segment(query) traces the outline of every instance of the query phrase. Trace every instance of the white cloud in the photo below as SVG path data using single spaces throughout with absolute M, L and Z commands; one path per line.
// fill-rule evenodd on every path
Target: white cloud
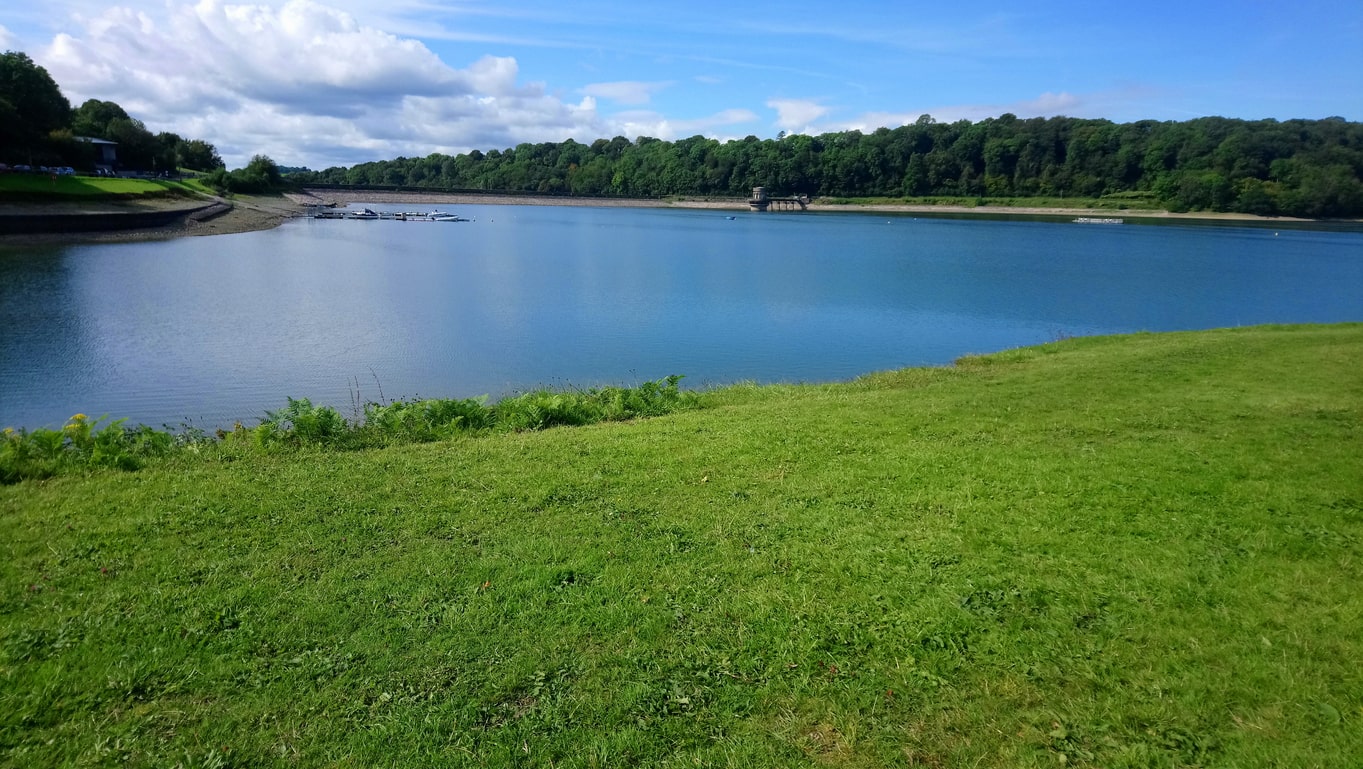
M 945 105 L 919 110 L 896 112 L 867 112 L 849 120 L 833 121 L 799 130 L 803 133 L 818 133 L 854 130 L 869 132 L 882 127 L 894 128 L 916 122 L 922 115 L 930 115 L 936 122 L 953 122 L 964 119 L 974 122 L 1008 113 L 1022 118 L 1055 116 L 1059 115 L 1076 116 L 1080 113 L 1087 112 L 1086 108 L 1091 99 L 1079 97 L 1066 92 L 1054 93 L 1046 92 L 1034 99 L 1001 104 Z
M 395 35 L 366 23 L 340 3 L 325 6 L 311 0 L 257 0 L 257 4 L 230 4 L 217 0 L 149 5 L 136 0 L 114 7 L 68 0 L 69 18 L 48 45 L 35 49 L 34 59 L 46 67 L 75 106 L 90 98 L 117 102 L 154 132 L 168 131 L 213 142 L 230 167 L 241 167 L 253 154 L 265 153 L 281 164 L 320 168 L 391 158 L 514 146 L 519 143 L 645 135 L 670 139 L 717 131 L 758 120 L 750 110 L 728 109 L 695 119 L 673 119 L 654 112 L 601 113 L 598 99 L 637 107 L 673 82 L 615 81 L 581 87 L 582 100 L 573 104 L 542 83 L 521 83 L 517 60 L 503 56 L 483 56 L 461 67 L 449 65 L 417 39 Z M 410 0 L 394 0 L 397 6 L 410 11 Z
M 619 135 L 631 138 L 645 136 L 671 141 L 698 135 L 713 135 L 723 129 L 756 121 L 760 118 L 750 110 L 740 109 L 728 109 L 701 118 L 688 120 L 670 119 L 658 113 L 647 111 L 622 112 L 612 116 L 609 122 L 612 136 Z
M 480 64 L 463 72 L 448 67 L 420 43 L 359 26 L 352 17 L 305 0 L 293 0 L 277 9 L 264 6 L 222 5 L 214 0 L 204 0 L 196 5 L 168 6 L 166 18 L 154 19 L 146 13 L 118 6 L 84 22 L 83 35 L 58 34 L 43 56 L 46 64 L 64 88 L 83 95 L 115 90 L 130 100 L 145 100 L 178 111 L 194 111 L 207 99 L 216 105 L 231 99 L 293 105 L 299 111 L 320 114 L 349 114 L 351 101 L 396 101 L 403 94 L 469 93 L 490 80 L 506 79 L 497 63 Z
M 519 84 L 516 59 L 486 55 L 463 68 L 450 67 L 420 42 L 364 25 L 348 14 L 307 0 L 290 0 L 280 6 L 223 4 L 217 0 L 202 0 L 194 5 L 170 3 L 161 11 L 109 8 L 88 16 L 76 15 L 73 31 L 56 35 L 34 58 L 44 65 L 76 106 L 88 98 L 115 101 L 154 131 L 166 130 L 212 142 L 231 166 L 241 166 L 252 154 L 266 153 L 282 164 L 321 167 L 395 157 L 511 145 L 523 141 L 560 141 L 569 137 L 594 138 L 607 130 L 590 97 L 577 104 L 565 103 L 538 84 Z
M 13 50 L 17 44 L 18 38 L 14 35 L 4 26 L 0 24 L 0 51 L 6 51 Z
M 1077 107 L 1082 103 L 1080 99 L 1066 92 L 1055 94 L 1047 92 L 1033 100 L 1017 103 L 1015 112 L 1023 112 L 1033 114 L 1053 115 Z
M 671 82 L 617 81 L 619 82 L 596 83 L 585 86 L 580 90 L 589 96 L 608 99 L 622 104 L 633 105 L 647 104 L 651 99 L 652 94 L 671 85 Z
M 831 109 L 811 100 L 783 99 L 772 99 L 766 102 L 767 106 L 776 110 L 778 114 L 776 124 L 780 128 L 789 132 L 808 132 L 814 122 L 828 113 Z

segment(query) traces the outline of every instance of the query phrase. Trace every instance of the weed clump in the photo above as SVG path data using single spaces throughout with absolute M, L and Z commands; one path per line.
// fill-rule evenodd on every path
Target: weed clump
M 139 469 L 147 459 L 168 454 L 177 442 L 173 435 L 144 426 L 125 427 L 125 419 L 114 420 L 99 428 L 106 416 L 92 420 L 85 414 L 79 413 L 72 416 L 61 429 L 16 430 L 6 427 L 0 435 L 0 483 L 14 483 L 27 478 L 46 478 L 68 470 L 85 467 L 103 467 L 131 470 Z
M 661 382 L 645 382 L 634 388 L 609 387 L 572 392 L 534 391 L 501 401 L 493 408 L 494 424 L 501 428 L 516 431 L 536 430 L 561 425 L 580 425 L 662 415 L 694 406 L 696 395 L 679 390 L 678 384 L 682 377 L 674 374 Z
M 220 442 L 253 450 L 273 451 L 305 447 L 356 449 L 447 440 L 458 435 L 494 430 L 518 432 L 657 416 L 697 406 L 698 395 L 680 390 L 681 376 L 673 375 L 661 381 L 647 381 L 635 387 L 608 387 L 559 392 L 542 389 L 517 395 L 488 406 L 486 396 L 470 399 L 426 399 L 364 404 L 363 414 L 348 420 L 335 407 L 313 404 L 308 398 L 288 398 L 286 407 L 269 412 L 258 426 L 216 432 Z M 0 447 L 0 483 L 15 483 L 28 478 L 43 478 L 83 468 L 110 467 L 126 470 L 139 469 L 148 458 L 169 454 L 178 447 L 199 446 L 214 439 L 198 430 L 179 435 L 142 426 L 129 428 L 119 419 L 98 430 L 94 429 L 103 418 L 93 421 L 78 413 L 60 430 L 16 431 L 6 427 Z

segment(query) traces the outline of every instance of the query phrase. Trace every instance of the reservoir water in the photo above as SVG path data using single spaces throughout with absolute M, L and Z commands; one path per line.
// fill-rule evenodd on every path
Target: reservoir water
M 130 424 L 215 427 L 254 422 L 292 396 L 330 404 L 350 416 L 355 401 L 420 397 L 497 397 L 533 388 L 627 385 L 680 373 L 691 388 L 743 381 L 836 381 L 883 369 L 948 363 L 962 355 L 1041 343 L 1066 336 L 1278 323 L 1363 321 L 1363 232 L 1220 226 L 1111 226 L 1057 222 L 967 220 L 869 214 L 730 214 L 707 210 L 459 205 L 462 224 L 298 219 L 272 231 L 156 242 L 0 249 L 0 426 L 57 427 L 75 412 L 128 418 Z

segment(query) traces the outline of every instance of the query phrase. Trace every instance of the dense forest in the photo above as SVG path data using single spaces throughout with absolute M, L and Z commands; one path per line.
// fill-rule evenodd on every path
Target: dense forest
M 391 160 L 289 174 L 288 179 L 305 184 L 377 185 L 592 196 L 653 197 L 674 195 L 747 197 L 753 186 L 765 186 L 773 193 L 831 197 L 1009 197 L 1094 198 L 1110 196 L 1178 211 L 1201 210 L 1316 217 L 1363 217 L 1363 125 L 1342 119 L 1250 121 L 1210 117 L 1181 122 L 1144 121 L 1128 123 L 1062 117 L 1022 119 L 1007 114 L 978 122 L 940 123 L 925 115 L 913 124 L 866 134 L 856 131 L 722 142 L 698 136 L 673 142 L 644 137 L 520 145 L 512 149 Z

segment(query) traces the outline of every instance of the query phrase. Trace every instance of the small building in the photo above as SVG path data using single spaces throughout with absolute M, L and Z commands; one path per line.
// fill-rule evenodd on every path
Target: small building
M 747 201 L 751 211 L 764 212 L 770 210 L 794 210 L 798 207 L 801 211 L 806 210 L 810 201 L 808 195 L 802 193 L 797 195 L 784 197 L 773 197 L 768 195 L 765 187 L 753 187 L 752 197 Z
M 117 163 L 116 150 L 117 142 L 99 138 L 77 136 L 75 140 L 93 145 L 95 149 L 95 166 L 97 170 L 112 172 Z

